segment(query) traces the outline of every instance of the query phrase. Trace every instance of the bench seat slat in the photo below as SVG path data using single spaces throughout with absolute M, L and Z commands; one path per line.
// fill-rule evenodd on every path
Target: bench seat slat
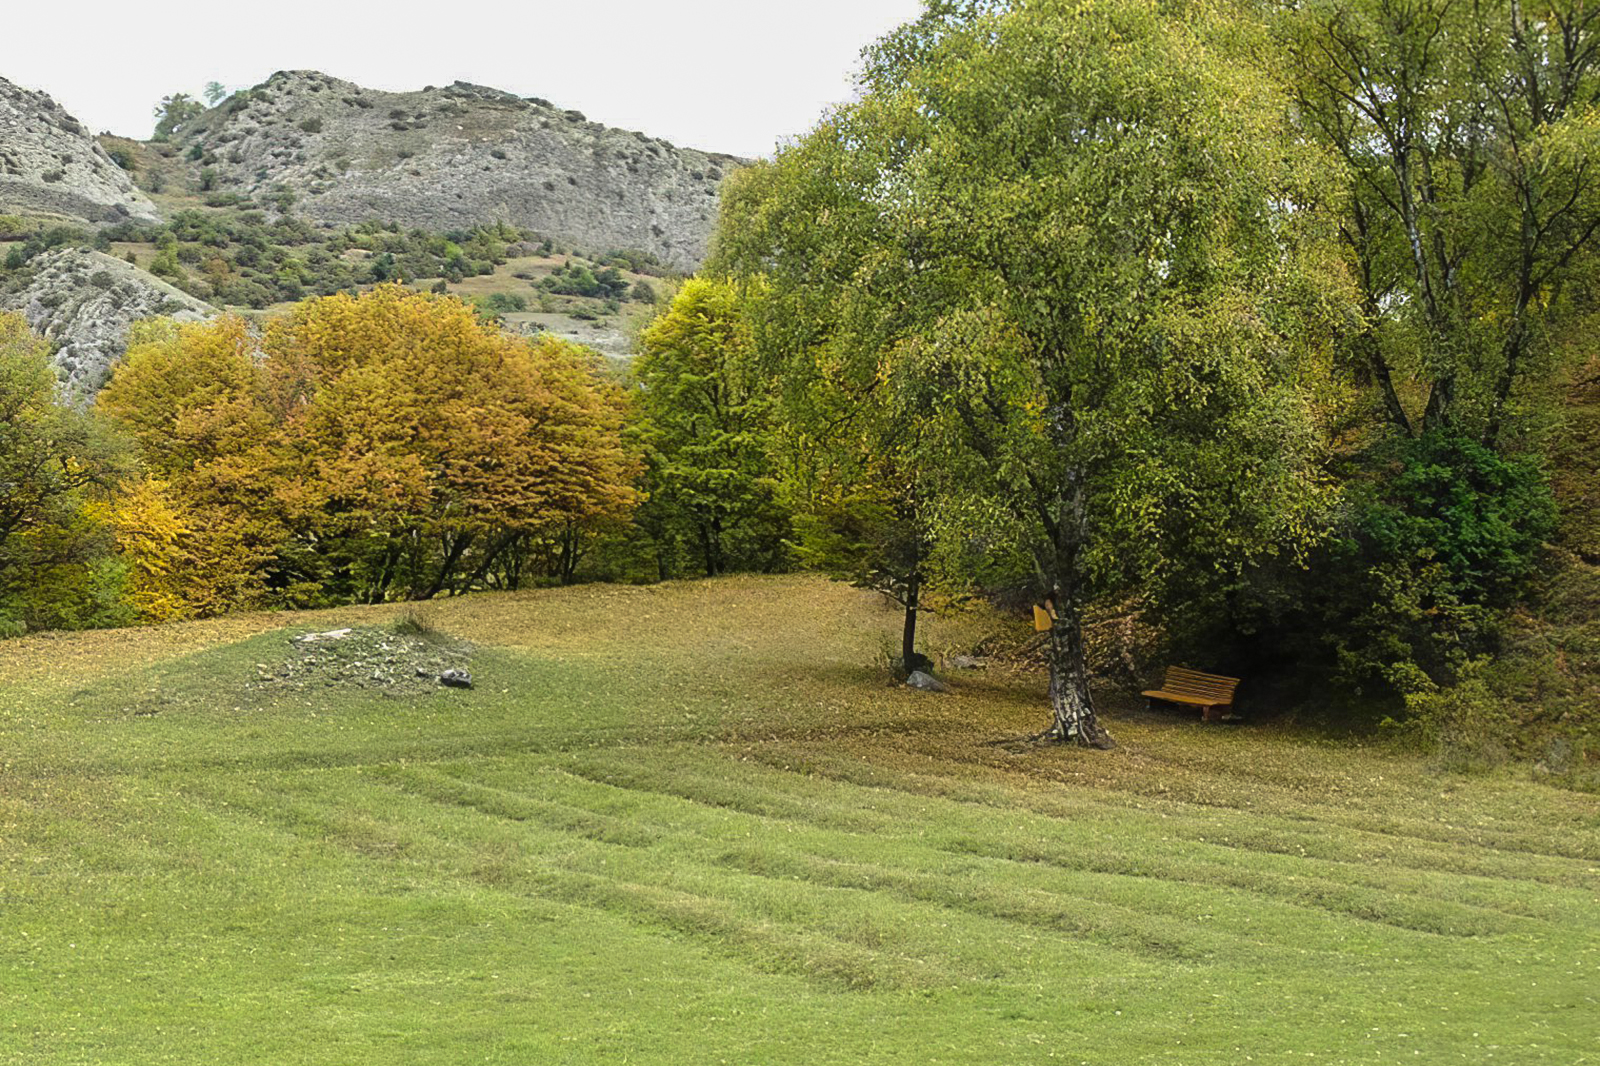
M 1167 671 L 1171 673 L 1207 678 L 1226 680 L 1239 680 L 1229 675 L 1220 675 L 1208 672 L 1195 670 L 1191 668 L 1176 666 L 1168 666 Z
M 1231 699 L 1221 699 L 1212 697 L 1157 690 L 1150 690 L 1142 693 L 1145 697 L 1154 698 L 1206 707 L 1227 705 L 1231 704 Z
M 1238 685 L 1239 679 L 1216 675 L 1212 675 L 1175 668 L 1168 668 L 1163 685 L 1167 687 L 1183 688 L 1194 687 L 1231 690 Z

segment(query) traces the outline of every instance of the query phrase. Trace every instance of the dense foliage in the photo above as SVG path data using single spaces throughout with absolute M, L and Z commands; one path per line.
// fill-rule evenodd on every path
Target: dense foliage
M 643 333 L 634 370 L 649 497 L 637 520 L 654 545 L 659 576 L 670 577 L 686 569 L 690 560 L 709 577 L 731 570 L 773 570 L 787 563 L 787 517 L 779 500 L 778 483 L 769 450 L 771 395 L 754 362 L 751 333 L 739 311 L 734 291 L 724 284 L 698 279 L 688 282 L 664 313 Z
M 1471 439 L 1435 431 L 1384 448 L 1391 461 L 1372 478 L 1348 485 L 1345 522 L 1328 548 L 1325 570 L 1339 573 L 1343 580 L 1312 590 L 1310 601 L 1323 613 L 1317 620 L 1336 647 L 1344 673 L 1358 683 L 1379 679 L 1403 693 L 1431 691 L 1436 681 L 1453 678 L 1470 658 L 1490 650 L 1497 611 L 1513 602 L 1532 571 L 1536 553 L 1554 526 L 1554 504 L 1540 470 L 1526 459 L 1506 459 Z
M 1494 445 L 1527 404 L 1528 373 L 1548 370 L 1551 337 L 1592 288 L 1600 242 L 1600 21 L 1591 8 L 1564 0 L 1486 0 L 1468 5 L 1441 0 L 1320 0 L 1287 8 L 1272 26 L 1303 131 L 1343 159 L 1344 197 L 1331 205 L 1361 297 L 1361 323 L 1352 340 L 1352 355 L 1371 382 L 1386 418 L 1404 434 L 1449 429 Z
M 864 98 L 736 185 L 723 227 L 722 266 L 762 282 L 753 291 L 763 344 L 781 353 L 779 374 L 804 379 L 818 373 L 877 383 L 896 397 L 883 408 L 917 424 L 918 468 L 944 536 L 959 552 L 983 536 L 983 564 L 1009 544 L 1059 607 L 1051 660 L 1057 736 L 1104 744 L 1090 695 L 1079 623 L 1095 593 L 1293 549 L 1320 508 L 1317 425 L 1306 380 L 1345 294 L 1316 215 L 1303 209 L 1319 197 L 1326 158 L 1296 142 L 1273 85 L 1213 42 L 1233 32 L 1229 22 L 1176 24 L 1139 2 L 1079 6 L 1042 2 L 972 16 L 935 9 L 873 52 Z
M 592 540 L 624 523 L 636 502 L 637 460 L 622 442 L 625 396 L 588 352 L 554 338 L 520 339 L 487 326 L 460 300 L 385 286 L 364 295 L 313 299 L 258 332 L 238 317 L 183 326 L 159 319 L 136 327 L 130 351 L 90 413 L 55 403 L 46 347 L 16 315 L 0 319 L 0 426 L 4 427 L 0 537 L 0 625 L 66 627 L 205 616 L 238 607 L 425 598 L 469 587 L 513 587 L 542 576 L 568 580 Z
M 632 460 L 621 445 L 622 395 L 581 352 L 551 337 L 525 342 L 484 326 L 460 301 L 385 286 L 361 297 L 337 296 L 310 301 L 268 326 L 258 345 L 240 320 L 171 328 L 135 347 L 100 398 L 100 407 L 133 432 L 148 470 L 209 516 L 202 533 L 238 543 L 248 585 L 283 602 L 374 601 L 393 595 L 421 599 L 477 583 L 516 587 L 527 570 L 527 557 L 545 540 L 578 536 L 624 519 L 633 503 Z
M 105 428 L 80 411 L 54 403 L 55 379 L 48 362 L 49 345 L 33 334 L 20 314 L 0 314 L 0 636 L 34 627 L 74 627 L 126 623 L 133 615 L 120 600 L 122 565 L 110 552 L 110 534 L 95 505 L 122 474 L 121 450 Z

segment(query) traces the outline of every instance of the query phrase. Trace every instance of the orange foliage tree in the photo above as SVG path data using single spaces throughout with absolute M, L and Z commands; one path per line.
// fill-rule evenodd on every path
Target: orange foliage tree
M 636 460 L 622 444 L 623 394 L 583 349 L 552 338 L 522 339 L 484 325 L 458 300 L 387 285 L 360 296 L 341 295 L 308 300 L 255 336 L 240 319 L 167 328 L 133 348 L 100 399 L 102 409 L 129 426 L 151 468 L 189 511 L 214 516 L 205 526 L 232 536 L 266 597 L 293 604 L 429 596 L 494 582 L 496 575 L 520 575 L 527 554 L 624 521 L 635 503 Z

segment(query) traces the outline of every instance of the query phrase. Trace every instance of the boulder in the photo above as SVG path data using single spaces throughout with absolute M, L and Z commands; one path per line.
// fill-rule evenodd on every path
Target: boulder
M 948 685 L 929 674 L 919 670 L 911 673 L 905 683 L 909 687 L 920 691 L 938 693 L 951 693 L 951 689 Z

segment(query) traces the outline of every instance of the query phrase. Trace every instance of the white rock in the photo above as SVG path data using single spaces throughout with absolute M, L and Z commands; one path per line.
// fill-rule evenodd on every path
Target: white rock
M 939 693 L 948 693 L 952 691 L 948 685 L 929 674 L 922 671 L 914 671 L 909 676 L 906 682 L 907 686 L 920 691 Z
M 336 641 L 348 638 L 354 632 L 350 627 L 336 630 L 314 633 L 303 634 L 292 639 L 294 643 L 303 644 Z

